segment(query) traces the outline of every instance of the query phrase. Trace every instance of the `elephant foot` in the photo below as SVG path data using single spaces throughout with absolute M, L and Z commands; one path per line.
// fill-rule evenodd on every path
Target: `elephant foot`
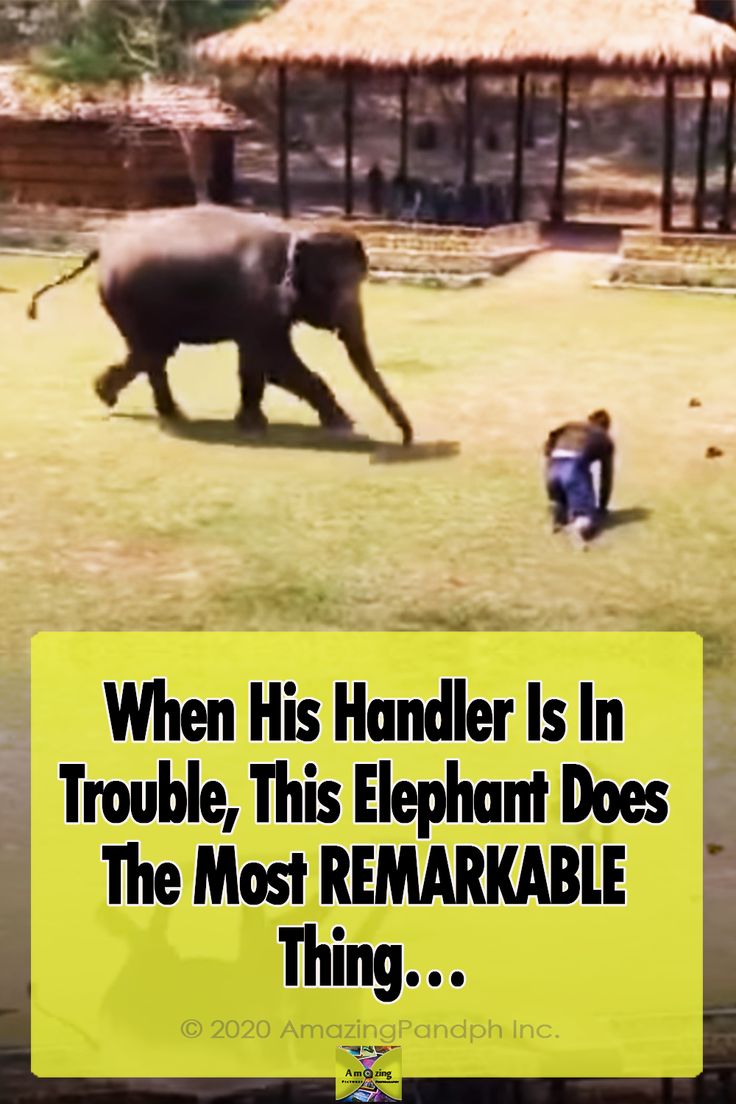
M 175 423 L 185 421 L 186 417 L 182 410 L 174 404 L 170 407 L 157 410 L 158 417 L 162 422 L 169 423 Z
M 325 431 L 332 435 L 342 437 L 351 436 L 354 432 L 354 422 L 343 410 L 320 418 L 321 425 Z
M 340 426 L 330 426 L 323 427 L 326 434 L 330 437 L 339 440 L 348 440 L 355 437 L 355 431 L 354 426 L 350 425 Z
M 268 422 L 264 414 L 259 410 L 241 409 L 236 416 L 235 423 L 239 430 L 246 434 L 253 435 L 257 435 L 265 433 L 268 427 Z
M 94 390 L 99 399 L 106 405 L 112 409 L 117 403 L 119 390 L 111 378 L 109 373 L 104 373 L 94 381 Z

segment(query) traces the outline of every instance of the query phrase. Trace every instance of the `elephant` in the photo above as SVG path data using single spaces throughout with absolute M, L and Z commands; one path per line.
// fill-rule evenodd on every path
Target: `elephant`
M 238 347 L 241 402 L 235 421 L 244 431 L 264 431 L 268 424 L 261 408 L 266 383 L 275 383 L 313 406 L 323 426 L 334 431 L 352 432 L 353 422 L 324 380 L 301 361 L 292 344 L 291 329 L 298 321 L 338 334 L 357 372 L 400 430 L 404 445 L 412 443 L 413 426 L 374 365 L 366 337 L 360 294 L 369 267 L 363 245 L 355 234 L 344 229 L 295 229 L 276 219 L 215 206 L 204 205 L 178 211 L 135 216 L 110 229 L 78 268 L 35 292 L 27 313 L 34 319 L 39 296 L 74 278 L 98 260 L 100 300 L 126 342 L 128 353 L 124 363 L 109 368 L 95 382 L 96 393 L 105 404 L 114 407 L 123 388 L 139 374 L 148 375 L 158 416 L 172 420 L 180 414 L 170 388 L 165 365 L 181 344 L 210 344 L 233 340 Z

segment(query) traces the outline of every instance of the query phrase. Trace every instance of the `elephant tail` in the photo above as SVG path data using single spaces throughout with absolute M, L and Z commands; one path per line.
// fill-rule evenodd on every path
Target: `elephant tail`
M 99 257 L 99 250 L 93 250 L 85 257 L 83 261 L 78 267 L 62 276 L 56 280 L 38 289 L 33 295 L 27 309 L 27 316 L 32 320 L 37 319 L 37 302 L 45 293 L 72 280 L 89 268 Z

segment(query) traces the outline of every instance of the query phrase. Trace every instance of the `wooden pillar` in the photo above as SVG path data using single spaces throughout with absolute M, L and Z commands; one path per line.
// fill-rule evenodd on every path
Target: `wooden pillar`
M 124 172 L 125 186 L 124 194 L 126 207 L 132 209 L 147 206 L 143 182 L 143 175 L 140 171 L 138 152 L 140 140 L 140 132 L 136 132 L 129 128 L 125 128 L 122 134 L 122 142 L 123 146 L 122 163 Z
M 673 198 L 673 183 L 675 159 L 675 132 L 676 128 L 675 109 L 675 76 L 669 73 L 665 76 L 663 110 L 663 156 L 661 206 L 660 226 L 662 231 L 666 232 L 672 230 Z
M 731 216 L 731 203 L 734 168 L 734 152 L 733 148 L 734 134 L 734 118 L 736 106 L 736 74 L 732 74 L 729 81 L 729 87 L 726 116 L 724 139 L 724 183 L 721 215 L 718 227 L 724 232 L 730 232 L 732 227 Z
M 550 1084 L 549 1099 L 552 1104 L 564 1104 L 567 1098 L 566 1088 L 568 1083 L 563 1079 L 551 1079 Z
M 555 223 L 562 223 L 565 219 L 565 179 L 569 122 L 569 107 L 570 73 L 569 65 L 562 69 L 560 76 L 560 97 L 557 164 L 555 184 L 550 213 L 551 221 Z
M 209 199 L 216 204 L 229 205 L 234 202 L 235 180 L 235 138 L 232 132 L 214 132 L 211 138 L 211 149 L 210 172 L 208 185 Z
M 280 65 L 277 70 L 277 132 L 278 154 L 278 180 L 279 200 L 281 213 L 284 218 L 289 218 L 291 213 L 291 205 L 288 160 L 288 74 L 286 65 Z
M 719 1085 L 719 1093 L 721 1104 L 732 1104 L 734 1098 L 731 1091 L 733 1076 L 733 1071 L 728 1068 L 720 1070 L 718 1075 Z
M 514 159 L 512 194 L 512 218 L 514 222 L 519 222 L 523 217 L 523 182 L 525 131 L 526 99 L 526 75 L 522 72 L 517 78 L 515 121 L 515 136 Z
M 693 212 L 693 224 L 696 232 L 702 232 L 704 228 L 707 191 L 708 147 L 711 107 L 712 101 L 712 78 L 708 75 L 704 80 L 698 131 L 696 178 Z
M 465 72 L 465 118 L 464 131 L 465 147 L 464 170 L 464 185 L 469 186 L 475 182 L 475 156 L 476 134 L 476 100 L 475 77 L 472 67 L 468 66 Z
M 400 93 L 400 144 L 399 167 L 399 176 L 404 179 L 408 178 L 409 168 L 409 111 L 410 77 L 409 72 L 405 72 L 401 74 Z
M 344 211 L 346 216 L 352 216 L 354 209 L 354 170 L 353 166 L 354 146 L 354 101 L 355 95 L 354 72 L 350 66 L 345 68 L 344 79 L 344 95 L 343 112 L 344 134 Z
M 536 81 L 533 75 L 529 81 L 529 85 L 526 109 L 525 134 L 525 148 L 533 150 L 536 146 L 536 125 L 537 91 Z

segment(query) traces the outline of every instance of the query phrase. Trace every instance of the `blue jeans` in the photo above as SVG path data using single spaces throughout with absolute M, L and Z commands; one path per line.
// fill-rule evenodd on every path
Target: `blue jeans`
M 594 522 L 598 516 L 597 498 L 589 464 L 581 456 L 576 457 L 552 458 L 547 463 L 547 492 L 553 507 L 554 520 L 558 524 L 564 525 L 582 516 Z

